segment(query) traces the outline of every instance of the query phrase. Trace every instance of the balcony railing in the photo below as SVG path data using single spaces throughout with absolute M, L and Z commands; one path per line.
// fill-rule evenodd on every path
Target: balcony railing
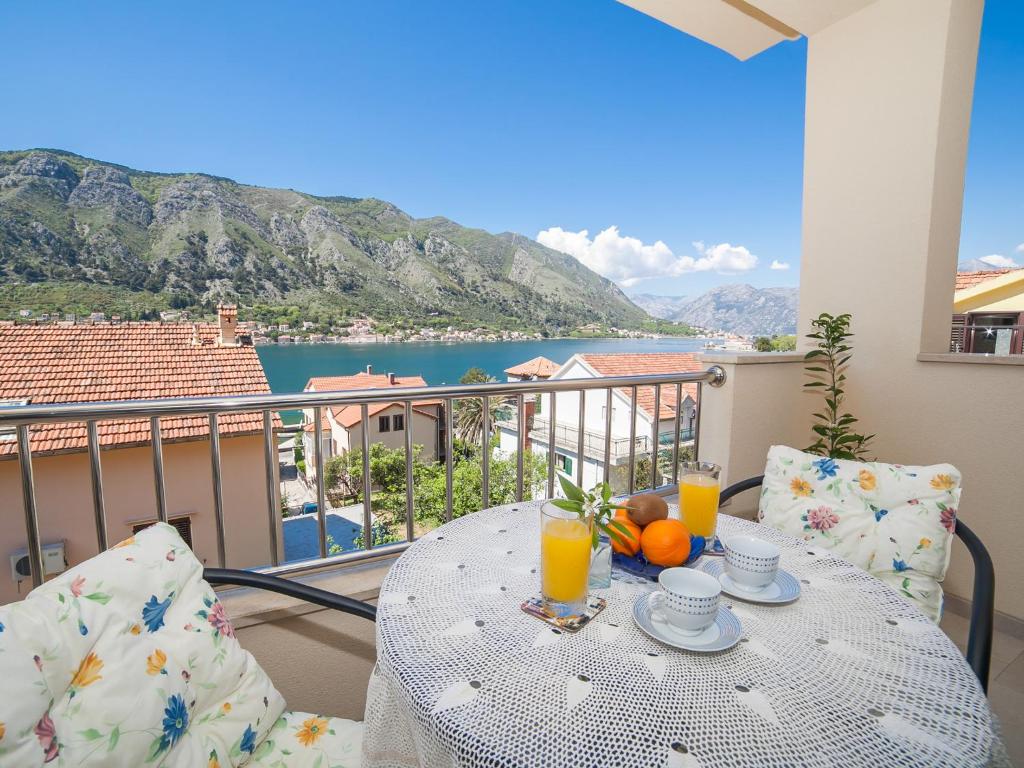
M 213 502 L 218 566 L 226 566 L 226 541 L 219 420 L 225 414 L 261 413 L 266 495 L 266 523 L 269 527 L 270 565 L 258 571 L 282 574 L 315 569 L 402 551 L 414 540 L 413 429 L 405 429 L 406 541 L 382 546 L 373 546 L 369 430 L 362 431 L 363 551 L 328 556 L 322 420 L 323 408 L 359 405 L 363 424 L 368 424 L 368 407 L 375 403 L 399 403 L 405 407 L 405 425 L 413 425 L 412 403 L 435 398 L 444 404 L 445 520 L 453 518 L 453 406 L 458 400 L 480 398 L 484 417 L 481 439 L 482 499 L 489 500 L 490 404 L 495 400 L 515 404 L 519 435 L 525 428 L 524 398 L 528 395 L 578 391 L 582 405 L 575 435 L 578 455 L 582 455 L 588 443 L 584 422 L 587 392 L 604 390 L 606 421 L 601 450 L 604 478 L 608 482 L 615 442 L 611 437 L 612 391 L 623 388 L 631 390 L 631 428 L 625 451 L 629 460 L 628 493 L 636 491 L 635 468 L 640 436 L 636 434 L 638 388 L 654 388 L 654 412 L 659 413 L 662 387 L 675 386 L 675 402 L 682 402 L 682 383 L 698 384 L 697 413 L 693 433 L 699 433 L 701 386 L 719 386 L 725 382 L 725 371 L 716 365 L 704 371 L 657 375 L 535 381 L 453 386 L 391 388 L 387 389 L 87 403 L 26 405 L 0 408 L 0 431 L 16 430 L 26 536 L 33 585 L 42 582 L 42 552 L 32 454 L 31 427 L 40 424 L 85 423 L 96 538 L 100 550 L 108 548 L 102 464 L 97 422 L 124 419 L 150 419 L 156 519 L 166 523 L 168 516 L 160 419 L 164 417 L 201 416 L 208 420 Z M 273 417 L 275 411 L 313 409 L 319 557 L 297 563 L 280 563 L 278 534 L 280 513 L 277 499 L 275 470 L 278 460 Z M 557 398 L 552 396 L 547 431 L 546 497 L 555 496 L 555 449 L 558 444 Z M 672 485 L 676 484 L 682 431 L 681 413 L 677 411 L 672 446 Z M 517 451 L 516 501 L 524 500 L 524 458 L 522 450 Z M 639 487 L 654 488 L 658 475 L 657 462 L 652 462 L 649 483 Z M 661 444 L 657 421 L 646 445 Z M 583 462 L 577 462 L 575 482 L 582 484 Z
M 1017 324 L 1009 325 L 971 325 L 954 323 L 951 327 L 950 351 L 956 353 L 1008 355 L 1024 355 L 1024 325 Z
M 581 443 L 579 426 L 562 422 L 554 424 L 555 440 L 555 447 L 571 451 L 588 458 L 600 460 L 604 457 L 605 444 L 610 442 L 610 459 L 614 465 L 628 458 L 630 454 L 630 437 L 611 437 L 609 442 L 607 434 L 584 429 L 582 435 L 583 454 L 578 453 Z M 535 442 L 545 443 L 551 430 L 551 422 L 547 417 L 535 416 L 528 437 Z M 646 455 L 650 453 L 651 435 L 636 435 L 633 441 L 633 456 Z M 497 420 L 496 424 L 518 435 L 518 424 L 513 413 Z M 673 432 L 660 432 L 657 437 L 659 451 L 674 444 Z M 694 429 L 679 430 L 679 441 L 684 443 L 694 440 Z

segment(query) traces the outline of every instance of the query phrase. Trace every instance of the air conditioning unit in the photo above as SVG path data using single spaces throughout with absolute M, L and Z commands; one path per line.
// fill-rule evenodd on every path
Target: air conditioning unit
M 50 544 L 44 544 L 42 548 L 43 566 L 44 574 L 48 576 L 63 572 L 67 567 L 64 541 Z M 16 582 L 31 578 L 31 570 L 28 549 L 24 548 L 10 555 L 12 578 Z

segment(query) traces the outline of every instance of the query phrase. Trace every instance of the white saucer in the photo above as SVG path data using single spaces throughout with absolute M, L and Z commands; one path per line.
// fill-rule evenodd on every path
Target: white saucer
M 742 636 L 742 626 L 738 618 L 726 606 L 720 606 L 716 620 L 707 628 L 696 635 L 687 635 L 673 628 L 658 612 L 651 608 L 650 601 L 653 592 L 637 598 L 634 604 L 633 617 L 639 628 L 655 640 L 680 649 L 701 652 L 716 652 L 725 650 L 737 644 Z
M 790 574 L 782 569 L 778 570 L 774 581 L 761 590 L 752 590 L 736 582 L 726 573 L 724 560 L 707 560 L 701 564 L 701 570 L 715 577 L 720 583 L 723 593 L 735 598 L 749 602 L 765 604 L 786 604 L 794 601 L 799 598 L 801 591 L 799 582 Z

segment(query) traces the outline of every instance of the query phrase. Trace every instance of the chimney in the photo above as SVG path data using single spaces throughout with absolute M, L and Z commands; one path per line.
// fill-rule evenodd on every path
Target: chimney
M 386 375 L 388 376 L 388 381 L 389 385 L 395 385 L 396 381 L 396 374 L 392 372 L 390 372 Z
M 201 346 L 201 341 L 199 324 L 193 324 L 193 329 L 192 346 Z
M 372 364 L 367 364 L 366 369 L 366 373 L 371 376 L 373 372 L 373 368 Z
M 237 307 L 233 304 L 226 304 L 220 303 L 217 307 L 220 334 L 218 343 L 222 346 L 236 346 L 237 344 L 235 332 L 237 323 Z

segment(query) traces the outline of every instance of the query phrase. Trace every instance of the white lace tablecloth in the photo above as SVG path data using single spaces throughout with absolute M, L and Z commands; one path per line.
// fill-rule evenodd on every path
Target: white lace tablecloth
M 403 766 L 512 766 L 725 768 L 735 766 L 967 766 L 1009 764 L 979 683 L 954 644 L 931 622 L 881 582 L 832 554 L 748 521 L 721 516 L 719 533 L 751 532 L 782 547 L 781 566 L 801 580 L 802 598 L 787 606 L 763 607 L 722 597 L 743 623 L 743 641 L 729 651 L 708 655 L 679 651 L 650 639 L 633 624 L 634 599 L 656 585 L 617 574 L 610 589 L 596 592 L 607 599 L 607 608 L 579 634 L 560 633 L 519 610 L 520 603 L 539 591 L 539 501 L 493 508 L 455 521 L 421 538 L 394 564 L 381 589 L 377 625 L 378 662 L 369 684 L 364 733 L 364 768 Z

